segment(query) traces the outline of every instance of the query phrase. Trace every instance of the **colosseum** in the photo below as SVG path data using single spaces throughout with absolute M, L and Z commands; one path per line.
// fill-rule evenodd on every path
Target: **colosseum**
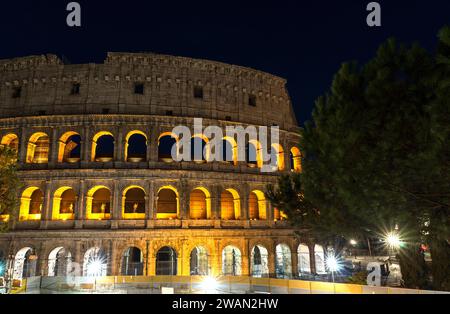
M 65 64 L 56 55 L 30 56 L 0 61 L 0 143 L 17 150 L 19 178 L 23 184 L 20 188 L 20 209 L 9 215 L 0 216 L 2 223 L 8 225 L 7 232 L 0 234 L 0 256 L 17 280 L 33 276 L 64 276 L 70 263 L 79 265 L 83 276 L 154 275 L 220 275 L 295 278 L 303 274 L 324 272 L 323 249 L 306 235 L 299 237 L 289 225 L 286 216 L 271 205 L 265 196 L 266 185 L 275 183 L 280 174 L 302 170 L 299 147 L 299 129 L 284 79 L 253 69 L 211 61 L 146 53 L 109 53 L 103 64 Z M 191 127 L 195 118 L 202 118 L 204 126 L 215 125 L 222 127 L 233 125 L 278 126 L 280 130 L 280 144 L 271 147 L 270 153 L 277 161 L 277 172 L 261 172 L 260 144 L 248 141 L 245 158 L 237 158 L 236 139 L 223 137 L 226 160 L 207 162 L 202 156 L 191 162 L 175 162 L 171 157 L 171 148 L 178 140 L 171 130 L 178 125 Z M 192 134 L 192 142 L 208 143 L 208 139 L 199 134 Z M 90 268 L 91 263 L 100 263 L 102 267 Z

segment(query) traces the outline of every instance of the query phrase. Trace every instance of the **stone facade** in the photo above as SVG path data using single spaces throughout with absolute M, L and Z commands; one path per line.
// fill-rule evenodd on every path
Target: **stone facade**
M 275 266 L 279 261 L 277 245 L 282 244 L 289 248 L 291 267 L 286 276 L 298 275 L 298 246 L 304 242 L 314 252 L 314 245 L 306 239 L 300 241 L 278 211 L 263 196 L 267 184 L 274 184 L 280 174 L 300 170 L 294 164 L 298 135 L 298 128 L 284 80 L 263 72 L 217 62 L 151 54 L 109 53 L 104 64 L 65 65 L 54 55 L 27 57 L 0 61 L 0 137 L 3 145 L 11 145 L 15 139 L 18 152 L 19 175 L 24 184 L 20 192 L 21 212 L 8 218 L 10 232 L 0 235 L 0 255 L 12 258 L 23 248 L 31 248 L 38 259 L 34 274 L 49 275 L 50 252 L 63 247 L 74 262 L 83 264 L 87 250 L 96 246 L 107 253 L 108 275 L 121 275 L 124 253 L 130 246 L 140 250 L 144 276 L 156 274 L 157 254 L 162 247 L 171 247 L 176 254 L 177 275 L 190 275 L 193 248 L 201 246 L 207 250 L 209 274 L 223 275 L 224 248 L 231 245 L 239 252 L 241 273 L 245 275 L 252 274 L 252 252 L 257 244 L 267 250 L 268 275 L 276 275 Z M 161 160 L 158 149 L 162 134 L 169 134 L 175 125 L 192 126 L 194 118 L 203 118 L 203 125 L 279 126 L 283 166 L 275 173 L 264 173 L 244 162 L 227 163 L 223 162 L 169 162 Z M 108 217 L 92 218 L 87 210 L 95 197 L 89 193 L 96 187 L 102 187 L 110 192 Z M 145 211 L 138 215 L 128 215 L 124 212 L 125 192 L 128 187 L 137 187 L 145 192 Z M 158 219 L 159 193 L 165 187 L 177 192 L 177 214 L 169 219 Z M 110 134 L 115 139 L 112 158 L 102 161 L 95 159 L 96 134 Z M 142 134 L 146 139 L 146 156 L 132 163 L 127 157 L 129 134 Z M 70 163 L 62 157 L 67 133 L 80 136 L 80 157 Z M 193 190 L 204 190 L 204 204 L 208 204 L 209 212 L 201 219 L 193 219 L 190 209 Z M 74 192 L 73 213 L 67 216 L 55 214 L 61 201 L 60 187 L 70 188 Z M 223 191 L 232 191 L 237 215 L 232 219 L 222 219 Z M 45 162 L 35 162 L 29 157 L 40 144 L 32 139 L 36 134 L 44 135 L 48 142 Z M 38 215 L 22 215 L 34 200 L 32 191 L 43 191 Z M 257 202 L 257 209 L 265 213 L 256 219 L 249 214 L 252 202 Z M 314 253 L 308 257 L 314 270 Z

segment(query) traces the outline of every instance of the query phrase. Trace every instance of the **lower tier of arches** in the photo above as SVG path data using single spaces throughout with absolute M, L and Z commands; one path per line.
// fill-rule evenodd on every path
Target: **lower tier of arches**
M 318 274 L 325 273 L 325 252 L 322 246 L 306 239 L 303 241 L 294 236 L 292 231 L 267 230 L 263 231 L 207 230 L 180 230 L 174 231 L 162 230 L 144 232 L 93 232 L 89 234 L 82 232 L 57 232 L 53 233 L 41 232 L 12 233 L 0 236 L 0 260 L 9 266 L 10 275 L 19 280 L 23 278 L 35 276 L 115 276 L 122 275 L 133 276 L 174 275 L 187 276 L 191 275 L 212 276 L 220 276 L 224 275 L 283 278 L 295 278 L 307 274 Z

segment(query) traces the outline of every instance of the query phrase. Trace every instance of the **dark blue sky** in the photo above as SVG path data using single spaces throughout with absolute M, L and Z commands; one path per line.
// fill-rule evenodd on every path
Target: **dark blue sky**
M 382 28 L 369 28 L 366 24 L 366 6 L 370 0 L 288 1 L 213 0 L 207 1 L 134 0 L 120 1 L 80 0 L 82 8 L 82 28 L 72 29 L 66 26 L 66 6 L 70 0 L 3 1 L 0 5 L 0 59 L 32 54 L 53 53 L 66 56 L 72 63 L 89 62 L 103 62 L 106 51 L 145 51 L 216 60 L 251 67 L 288 78 L 288 86 L 299 123 L 309 118 L 316 98 L 329 88 L 332 78 L 342 62 L 350 60 L 366 61 L 372 56 L 380 43 L 392 36 L 406 42 L 418 41 L 431 50 L 435 49 L 437 31 L 445 24 L 450 24 L 450 0 L 390 0 L 378 1 L 382 7 Z

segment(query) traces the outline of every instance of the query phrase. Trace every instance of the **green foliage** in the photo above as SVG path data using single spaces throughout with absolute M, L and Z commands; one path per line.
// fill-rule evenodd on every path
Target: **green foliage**
M 21 185 L 19 180 L 17 176 L 16 163 L 16 152 L 5 146 L 0 145 L 0 215 L 13 215 L 18 207 L 18 199 L 17 194 L 19 189 Z M 0 224 L 0 231 L 6 231 L 6 224 Z
M 361 285 L 365 285 L 367 284 L 367 280 L 368 272 L 366 271 L 361 271 L 352 275 L 351 277 L 347 278 L 347 283 Z
M 445 288 L 445 278 L 450 278 L 450 273 L 441 258 L 450 256 L 442 251 L 446 242 L 448 251 L 450 203 L 450 27 L 441 29 L 438 52 L 436 58 L 416 44 L 409 47 L 397 44 L 393 38 L 380 46 L 375 57 L 363 66 L 353 63 L 344 63 L 336 75 L 329 92 L 317 100 L 312 121 L 305 124 L 300 143 L 303 155 L 303 174 L 299 177 L 281 179 L 278 189 L 269 188 L 270 199 L 279 208 L 287 210 L 293 223 L 339 236 L 374 237 L 399 225 L 402 238 L 407 242 L 400 256 L 405 283 L 410 287 L 424 287 L 427 278 L 423 254 L 418 254 L 421 243 L 430 244 L 434 267 L 440 270 L 432 272 L 436 288 Z M 315 208 L 316 216 L 312 219 L 308 208 Z M 308 219 L 296 217 L 305 214 Z

